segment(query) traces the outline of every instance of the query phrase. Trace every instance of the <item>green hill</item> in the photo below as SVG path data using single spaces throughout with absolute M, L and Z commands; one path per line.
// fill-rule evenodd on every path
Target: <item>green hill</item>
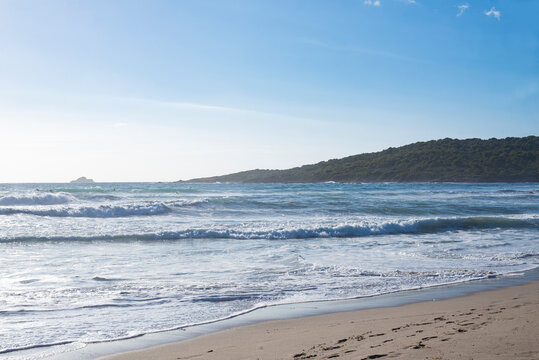
M 512 138 L 483 140 L 479 139 L 447 139 L 419 142 L 396 148 L 389 148 L 379 152 L 362 154 L 284 170 L 252 170 L 227 175 L 194 179 L 187 181 L 200 183 L 217 182 L 248 183 L 282 183 L 325 182 L 329 181 L 342 182 L 507 182 L 539 182 L 539 136 L 529 136 L 522 138 Z

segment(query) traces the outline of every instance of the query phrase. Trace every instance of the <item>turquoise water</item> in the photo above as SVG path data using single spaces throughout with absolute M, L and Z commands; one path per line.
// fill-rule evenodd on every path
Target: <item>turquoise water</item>
M 92 342 L 121 338 L 222 318 L 268 304 L 355 297 L 478 279 L 527 270 L 539 266 L 539 184 L 265 184 L 243 185 L 221 184 L 110 183 L 82 185 L 64 184 L 0 184 L 0 352 L 5 357 L 17 357 L 17 349 L 65 342 L 76 348 Z

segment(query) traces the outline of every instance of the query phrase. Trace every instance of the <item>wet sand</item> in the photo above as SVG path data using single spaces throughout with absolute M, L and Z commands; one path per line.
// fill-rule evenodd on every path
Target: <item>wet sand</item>
M 407 305 L 328 314 L 295 319 L 272 321 L 234 328 L 179 342 L 106 357 L 107 360 L 146 359 L 166 360 L 195 359 L 289 359 L 293 360 L 306 359 L 483 359 L 539 359 L 539 280 L 529 283 L 445 300 L 423 302 Z

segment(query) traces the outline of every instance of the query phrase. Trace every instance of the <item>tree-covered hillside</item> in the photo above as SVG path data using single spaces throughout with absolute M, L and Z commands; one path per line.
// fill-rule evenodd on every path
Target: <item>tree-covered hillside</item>
M 539 182 L 539 136 L 530 136 L 522 138 L 488 139 L 490 140 L 472 139 L 461 140 L 447 139 L 419 142 L 396 148 L 389 148 L 380 152 L 355 155 L 340 159 L 335 159 L 285 170 L 252 170 L 221 176 L 188 180 L 191 182 L 223 182 L 246 183 L 277 182 L 287 183 L 308 182 L 325 182 L 329 181 L 342 182 Z

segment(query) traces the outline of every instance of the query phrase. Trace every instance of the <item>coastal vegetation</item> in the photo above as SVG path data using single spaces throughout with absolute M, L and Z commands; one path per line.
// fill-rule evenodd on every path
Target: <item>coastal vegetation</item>
M 391 148 L 378 152 L 355 155 L 339 159 L 334 159 L 284 170 L 263 170 L 259 169 L 235 173 L 227 175 L 193 179 L 187 182 L 207 183 L 212 182 L 250 183 L 310 183 L 334 181 L 355 183 L 362 182 L 539 182 L 539 136 L 529 136 L 520 138 L 513 137 L 483 140 L 477 138 L 461 140 L 449 138 L 415 143 L 395 148 Z

